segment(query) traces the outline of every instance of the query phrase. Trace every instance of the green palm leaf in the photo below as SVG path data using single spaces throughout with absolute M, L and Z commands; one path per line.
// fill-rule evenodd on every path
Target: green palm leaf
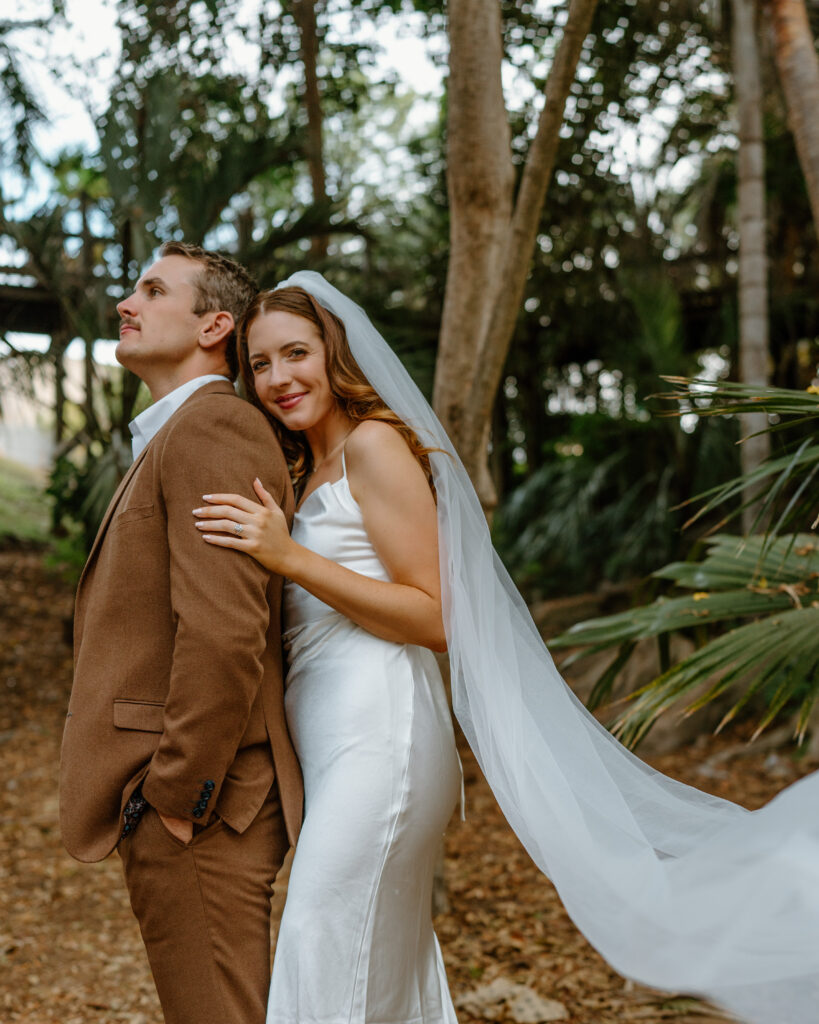
M 772 541 L 790 524 L 798 522 L 802 525 L 812 522 L 815 515 L 815 502 L 811 502 L 809 488 L 819 472 L 819 447 L 809 438 L 786 442 L 782 453 L 767 460 L 752 471 L 702 493 L 684 504 L 701 501 L 701 506 L 685 525 L 689 526 L 720 506 L 735 503 L 716 528 L 734 519 L 748 506 L 759 504 L 754 529 L 770 521 L 765 535 Z M 697 378 L 663 377 L 674 388 L 653 397 L 674 403 L 676 408 L 660 415 L 677 416 L 684 412 L 702 417 L 764 412 L 782 421 L 769 424 L 764 433 L 788 432 L 819 416 L 819 389 L 813 387 L 805 391 L 768 387 L 758 387 L 732 382 L 716 383 Z
M 688 701 L 684 707 L 684 713 L 691 713 L 740 682 L 745 684 L 740 695 L 723 718 L 720 728 L 734 717 L 763 686 L 775 691 L 757 727 L 756 735 L 774 720 L 788 704 L 799 698 L 802 702 L 801 716 L 802 730 L 796 736 L 801 739 L 809 712 L 819 693 L 819 606 L 791 610 L 749 623 L 715 639 L 637 692 L 629 706 L 616 720 L 613 731 L 626 743 L 633 746 L 642 739 L 660 714 L 692 695 L 704 679 L 715 678 L 715 682 L 706 693 Z
M 635 693 L 613 726 L 625 743 L 636 745 L 660 715 L 679 703 L 688 714 L 733 689 L 735 696 L 721 724 L 725 724 L 762 697 L 756 734 L 782 715 L 795 715 L 795 734 L 803 738 L 819 691 L 819 540 L 810 534 L 780 534 L 791 522 L 810 523 L 817 513 L 813 486 L 819 474 L 819 446 L 812 437 L 796 436 L 779 453 L 747 474 L 710 489 L 694 499 L 703 502 L 687 526 L 728 503 L 729 509 L 715 531 L 752 503 L 760 505 L 755 525 L 770 523 L 764 534 L 740 538 L 719 534 L 710 538 L 702 560 L 672 563 L 652 574 L 686 594 L 657 598 L 653 603 L 624 612 L 580 623 L 551 641 L 552 648 L 574 648 L 567 662 L 613 648 L 616 655 L 593 687 L 590 704 L 594 708 L 610 695 L 614 683 L 641 639 L 656 638 L 662 652 L 668 650 L 670 633 L 687 630 L 700 644 L 699 649 Z M 783 434 L 819 417 L 819 388 L 803 391 L 679 377 L 662 377 L 673 389 L 657 397 L 676 405 L 667 415 L 727 416 L 760 411 L 782 419 L 771 424 L 768 431 Z M 727 633 L 712 629 L 711 623 L 731 627 Z
M 719 416 L 762 411 L 772 414 L 811 417 L 819 416 L 819 390 L 798 391 L 793 389 L 754 386 L 730 381 L 715 382 L 707 379 L 664 375 L 661 379 L 672 385 L 674 390 L 654 396 L 669 401 L 691 403 L 690 411 L 699 416 Z M 675 416 L 679 413 L 669 411 L 664 415 Z
M 737 623 L 729 632 L 708 640 L 691 655 L 636 692 L 613 726 L 625 743 L 635 745 L 645 736 L 658 716 L 682 701 L 685 713 L 690 713 L 734 687 L 740 692 L 721 723 L 730 721 L 762 690 L 769 695 L 758 725 L 759 732 L 798 702 L 796 734 L 802 736 L 819 689 L 819 540 L 807 534 L 781 537 L 771 544 L 758 535 L 745 541 L 726 534 L 712 538 L 702 562 L 671 563 L 653 575 L 691 593 L 658 599 L 651 604 L 578 624 L 550 642 L 551 648 L 576 648 L 566 663 L 611 648 L 618 648 L 614 659 L 598 679 L 588 703 L 594 708 L 604 701 L 639 640 L 653 637 L 666 642 L 670 633 L 705 626 L 715 623 Z M 714 680 L 705 693 L 698 692 L 703 680 Z

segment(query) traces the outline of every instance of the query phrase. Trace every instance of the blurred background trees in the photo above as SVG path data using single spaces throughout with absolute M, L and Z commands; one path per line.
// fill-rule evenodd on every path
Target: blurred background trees
M 741 532 L 740 519 L 721 520 L 748 503 L 740 485 L 685 533 L 683 502 L 759 465 L 787 457 L 812 433 L 809 415 L 753 446 L 735 444 L 746 432 L 744 408 L 719 417 L 698 415 L 714 403 L 708 388 L 730 379 L 803 391 L 814 383 L 819 361 L 819 279 L 815 219 L 819 159 L 816 135 L 818 5 L 811 0 L 623 0 L 615 5 L 563 0 L 332 0 L 204 0 L 158 4 L 107 0 L 116 15 L 108 70 L 76 53 L 74 81 L 89 82 L 90 144 L 54 134 L 62 69 L 44 40 L 73 17 L 71 5 L 43 0 L 36 16 L 0 19 L 0 401 L 8 424 L 13 401 L 29 395 L 51 435 L 52 526 L 80 549 L 89 543 L 108 496 L 128 462 L 128 422 L 147 399 L 136 380 L 111 364 L 105 340 L 116 336 L 115 308 L 162 240 L 178 236 L 231 252 L 267 287 L 301 266 L 317 268 L 365 306 L 437 406 L 494 516 L 495 543 L 531 602 L 615 585 L 647 601 L 674 584 L 653 571 L 705 553 L 699 539 L 710 528 Z M 401 68 L 402 41 L 424 40 L 431 58 L 428 85 L 410 87 Z M 701 385 L 673 400 L 674 417 L 657 416 L 661 375 L 699 377 Z M 768 411 L 755 422 L 772 427 L 780 413 Z

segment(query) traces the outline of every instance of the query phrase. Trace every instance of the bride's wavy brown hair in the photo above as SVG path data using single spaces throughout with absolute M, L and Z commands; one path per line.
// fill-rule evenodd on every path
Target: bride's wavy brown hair
M 369 383 L 352 355 L 343 322 L 300 287 L 291 286 L 279 289 L 261 292 L 254 299 L 241 322 L 238 333 L 238 348 L 240 372 L 247 396 L 265 413 L 280 440 L 289 468 L 294 487 L 298 490 L 312 468 L 312 454 L 303 434 L 288 430 L 263 404 L 256 393 L 254 375 L 249 361 L 248 334 L 253 322 L 261 316 L 278 310 L 304 318 L 315 326 L 325 345 L 326 353 L 326 369 L 331 392 L 347 416 L 356 424 L 371 419 L 388 423 L 399 432 L 424 471 L 431 489 L 435 493 L 430 464 L 429 454 L 440 449 L 425 447 L 415 433 L 395 412 L 388 407 Z

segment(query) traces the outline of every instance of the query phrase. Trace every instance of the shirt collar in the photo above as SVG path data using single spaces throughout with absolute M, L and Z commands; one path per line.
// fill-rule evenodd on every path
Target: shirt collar
M 132 451 L 135 460 L 148 444 L 169 419 L 192 394 L 207 383 L 220 381 L 230 383 L 226 376 L 211 374 L 197 377 L 181 385 L 157 401 L 142 412 L 128 424 L 132 437 Z

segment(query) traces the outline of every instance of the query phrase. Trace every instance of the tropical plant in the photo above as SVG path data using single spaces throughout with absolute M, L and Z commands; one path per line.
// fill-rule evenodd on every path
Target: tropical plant
M 641 251 L 632 239 L 633 263 L 609 271 L 610 288 L 619 297 L 606 324 L 592 322 L 601 305 L 580 303 L 575 315 L 555 315 L 549 328 L 515 346 L 507 368 L 511 376 L 499 407 L 507 414 L 508 435 L 520 434 L 517 486 L 508 486 L 495 520 L 494 539 L 507 566 L 529 599 L 591 589 L 602 580 L 620 582 L 647 574 L 661 563 L 681 556 L 683 513 L 675 510 L 691 494 L 711 488 L 737 472 L 736 424 L 718 418 L 681 428 L 677 421 L 651 415 L 646 397 L 669 369 L 703 365 L 687 345 L 679 293 L 657 263 L 647 238 Z M 539 306 L 557 314 L 555 298 Z M 588 296 L 594 281 L 578 282 Z
M 734 502 L 719 527 L 743 511 L 743 502 L 735 500 L 753 487 L 761 507 L 757 517 L 768 517 L 768 532 L 746 538 L 720 533 L 708 540 L 704 557 L 670 564 L 654 573 L 653 578 L 670 582 L 675 589 L 648 604 L 620 613 L 579 623 L 550 642 L 554 649 L 576 648 L 568 661 L 613 648 L 617 653 L 594 687 L 588 704 L 594 709 L 605 703 L 640 639 L 656 638 L 659 644 L 661 675 L 635 693 L 614 720 L 613 729 L 628 745 L 638 744 L 661 714 L 680 705 L 687 714 L 730 692 L 732 699 L 719 727 L 746 710 L 757 717 L 756 736 L 776 719 L 791 717 L 796 739 L 803 740 L 819 693 L 819 538 L 803 532 L 782 533 L 784 526 L 813 521 L 817 509 L 809 487 L 819 471 L 819 447 L 808 437 L 797 437 L 755 470 L 709 490 L 691 522 L 727 503 Z M 819 387 L 805 393 L 775 388 L 753 388 L 746 385 L 668 378 L 675 388 L 664 397 L 701 416 L 737 416 L 752 409 L 778 419 L 769 429 L 771 434 L 796 433 L 819 414 Z M 670 634 L 688 632 L 699 646 L 695 652 L 673 666 L 669 662 Z
M 707 490 L 691 501 L 702 501 L 698 510 L 685 525 L 691 525 L 718 508 L 733 504 L 714 528 L 721 528 L 747 507 L 748 501 L 738 504 L 735 499 L 749 491 L 754 495 L 749 501 L 757 503 L 757 514 L 751 524 L 751 533 L 764 523 L 768 523 L 762 550 L 791 526 L 816 525 L 815 495 L 811 488 L 819 472 L 819 444 L 815 444 L 810 427 L 819 415 L 819 387 L 812 385 L 805 391 L 771 387 L 759 388 L 728 381 L 720 382 L 674 377 L 664 377 L 674 388 L 662 397 L 701 417 L 739 416 L 750 412 L 766 414 L 771 424 L 764 432 L 778 436 L 781 442 L 777 452 L 754 470 Z
M 125 442 L 119 432 L 114 432 L 109 443 L 93 442 L 82 449 L 81 457 L 69 458 L 65 456 L 58 457 L 52 470 L 47 491 L 53 500 L 53 530 L 55 537 L 73 536 L 76 526 L 81 530 L 81 547 L 86 553 L 90 549 L 111 497 L 130 464 L 131 458 L 130 445 Z
M 46 123 L 47 116 L 34 84 L 26 73 L 19 45 L 15 45 L 15 37 L 31 30 L 43 30 L 48 27 L 49 18 L 12 19 L 0 16 L 0 109 L 3 127 L 0 131 L 0 153 L 6 161 L 13 162 L 18 170 L 29 173 L 36 153 L 33 132 L 36 126 Z M 52 18 L 61 13 L 62 4 L 52 4 Z
M 679 557 L 683 515 L 677 508 L 690 487 L 702 487 L 735 469 L 730 432 L 723 423 L 705 424 L 692 435 L 657 419 L 615 418 L 602 412 L 571 417 L 569 430 L 555 444 L 558 454 L 546 461 L 508 496 L 495 518 L 492 537 L 506 565 L 529 600 L 590 590 L 604 581 L 620 582 L 645 576 L 662 561 Z

